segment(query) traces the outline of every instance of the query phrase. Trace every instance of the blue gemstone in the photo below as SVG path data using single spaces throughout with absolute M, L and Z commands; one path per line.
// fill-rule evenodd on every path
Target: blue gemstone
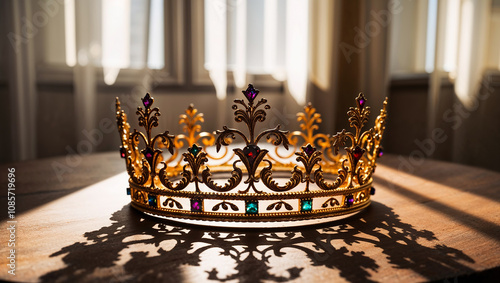
M 126 190 L 127 195 L 131 195 L 131 190 L 129 186 Z
M 354 203 L 354 199 L 353 195 L 349 195 L 345 197 L 345 201 L 344 202 L 346 207 L 349 207 L 353 205 Z
M 374 187 L 371 187 L 370 192 L 371 195 L 374 195 L 376 191 Z
M 152 194 L 148 194 L 148 201 L 149 205 L 156 208 L 157 206 L 157 196 Z
M 246 212 L 248 214 L 257 214 L 258 212 L 258 201 L 254 200 L 248 200 L 245 202 Z
M 300 207 L 302 212 L 308 212 L 312 211 L 312 199 L 301 199 L 300 203 Z

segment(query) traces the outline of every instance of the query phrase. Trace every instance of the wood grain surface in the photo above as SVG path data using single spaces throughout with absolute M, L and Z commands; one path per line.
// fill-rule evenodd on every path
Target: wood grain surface
M 349 218 L 317 226 L 276 230 L 246 229 L 227 229 L 184 225 L 143 215 L 130 207 L 125 191 L 127 180 L 124 163 L 116 152 L 85 156 L 67 168 L 61 179 L 57 176 L 54 166 L 67 163 L 66 157 L 0 165 L 1 182 L 0 201 L 2 207 L 0 241 L 0 279 L 27 282 L 121 282 L 125 281 L 170 282 L 399 282 L 446 280 L 455 281 L 498 280 L 500 261 L 500 173 L 454 164 L 428 160 L 410 167 L 397 156 L 385 155 L 376 170 L 375 185 L 377 191 L 369 208 Z M 8 274 L 9 238 L 7 212 L 7 168 L 16 168 L 16 275 Z

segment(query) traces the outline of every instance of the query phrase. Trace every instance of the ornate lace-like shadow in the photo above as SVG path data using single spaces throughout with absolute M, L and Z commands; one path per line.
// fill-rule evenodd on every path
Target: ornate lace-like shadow
M 70 281 L 143 281 L 182 282 L 185 278 L 185 266 L 201 269 L 198 275 L 205 274 L 203 281 L 213 280 L 222 282 L 237 279 L 241 282 L 258 282 L 267 281 L 284 282 L 300 277 L 307 265 L 323 267 L 338 271 L 342 277 L 349 281 L 373 281 L 369 271 L 376 272 L 381 268 L 378 263 L 363 252 L 351 250 L 355 243 L 370 244 L 380 249 L 392 266 L 399 269 L 410 269 L 432 281 L 441 274 L 455 274 L 473 271 L 460 262 L 474 262 L 471 258 L 459 250 L 441 244 L 431 231 L 415 229 L 412 225 L 402 222 L 398 215 L 390 208 L 375 201 L 366 211 L 341 222 L 334 222 L 322 227 L 314 226 L 277 231 L 255 230 L 219 230 L 208 227 L 179 227 L 170 222 L 159 224 L 158 219 L 144 215 L 132 209 L 127 205 L 113 214 L 111 225 L 86 233 L 87 243 L 76 242 L 51 255 L 51 257 L 61 256 L 67 267 L 49 273 L 41 277 L 41 282 Z M 286 275 L 274 273 L 273 264 L 278 259 L 292 265 L 286 269 Z M 233 262 L 224 269 L 218 262 L 214 262 L 214 253 L 216 259 Z M 236 266 L 228 272 L 227 267 L 232 265 Z M 419 244 L 426 241 L 428 245 Z

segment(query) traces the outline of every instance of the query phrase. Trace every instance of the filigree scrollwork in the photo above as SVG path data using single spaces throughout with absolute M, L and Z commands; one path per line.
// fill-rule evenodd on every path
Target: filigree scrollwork
M 275 209 L 277 211 L 279 211 L 283 206 L 286 210 L 290 211 L 293 210 L 293 207 L 289 204 L 283 201 L 280 201 L 273 203 L 268 206 L 267 206 L 266 210 L 269 211 Z
M 318 146 L 323 153 L 330 151 L 330 147 L 329 136 L 325 134 L 321 133 L 315 133 L 319 127 L 318 125 L 322 122 L 321 116 L 312 105 L 313 104 L 309 103 L 304 108 L 304 112 L 297 113 L 297 121 L 300 122 L 300 127 L 301 131 L 296 131 L 289 133 L 288 138 L 290 142 L 294 147 L 294 151 L 288 155 L 284 155 L 280 153 L 278 148 L 275 149 L 275 154 L 279 157 L 283 159 L 287 159 L 293 156 L 294 153 L 298 150 L 299 146 L 304 146 L 310 144 L 313 146 Z M 336 158 L 331 158 L 330 161 L 334 162 Z M 299 144 L 299 138 L 303 141 L 301 144 Z
M 324 202 L 321 206 L 321 207 L 326 208 L 329 206 L 331 207 L 340 206 L 340 202 L 335 198 L 333 197 L 331 198 L 330 198 Z
M 183 208 L 182 204 L 175 200 L 176 199 L 171 198 L 167 198 L 163 203 L 163 206 L 169 206 L 171 208 L 175 207 L 173 206 L 175 205 L 178 209 L 182 209 Z
M 188 162 L 188 164 L 184 165 L 182 172 L 182 178 L 177 184 L 173 184 L 169 179 L 167 175 L 167 164 L 164 162 L 162 162 L 163 167 L 160 169 L 159 176 L 160 182 L 169 189 L 177 191 L 182 190 L 190 183 L 194 183 L 196 192 L 200 192 L 199 185 L 202 181 L 199 176 L 200 167 L 204 165 L 208 161 L 206 152 L 202 152 L 200 147 L 193 143 L 192 147 L 188 148 L 188 152 L 183 153 L 184 161 Z M 187 169 L 189 166 L 190 170 Z
M 362 201 L 366 200 L 367 196 L 368 195 L 364 192 L 362 191 L 358 193 L 355 198 L 354 203 L 358 203 Z
M 348 167 L 346 164 L 348 159 L 344 159 L 341 164 L 341 169 L 338 170 L 338 175 L 336 179 L 336 180 L 331 183 L 327 183 L 324 178 L 322 169 L 321 167 L 315 170 L 314 174 L 314 178 L 316 185 L 320 188 L 324 190 L 331 190 L 339 188 L 346 180 L 348 177 Z
M 369 135 L 362 141 L 362 145 L 366 150 L 366 165 L 362 166 L 359 170 L 356 175 L 358 180 L 360 184 L 365 184 L 372 176 L 376 166 L 376 159 L 382 156 L 383 150 L 381 144 L 382 137 L 385 129 L 386 120 L 387 116 L 387 98 L 383 102 L 383 107 L 380 112 L 376 119 L 371 135 Z
M 347 175 L 347 188 L 353 188 L 353 176 L 357 174 L 358 170 L 365 165 L 361 161 L 360 168 L 356 167 L 366 151 L 363 147 L 363 143 L 373 138 L 373 129 L 361 133 L 363 126 L 367 123 L 370 112 L 370 107 L 366 106 L 366 99 L 361 92 L 356 99 L 356 107 L 350 107 L 348 113 L 350 127 L 355 129 L 354 133 L 345 131 L 345 129 L 335 135 L 331 140 L 333 150 L 335 154 L 338 154 L 339 148 L 346 145 L 346 141 L 350 141 L 351 147 L 343 147 L 347 154 L 348 159 L 343 159 L 341 169 L 339 169 L 339 177 Z M 348 166 L 346 166 L 346 161 L 348 161 Z M 335 183 L 340 179 L 338 177 Z M 359 179 L 357 183 L 361 183 Z
M 127 116 L 121 108 L 120 100 L 116 97 L 116 118 L 122 145 L 121 144 L 120 153 L 122 158 L 125 158 L 126 162 L 126 168 L 128 173 L 131 177 L 133 181 L 139 184 L 143 184 L 147 182 L 149 177 L 149 169 L 145 163 L 140 162 L 140 153 L 137 145 L 139 140 L 134 141 L 133 139 L 130 139 L 130 126 L 127 120 Z
M 214 134 L 207 132 L 202 132 L 202 124 L 204 121 L 203 113 L 198 113 L 198 109 L 194 108 L 193 104 L 190 104 L 188 108 L 185 110 L 185 114 L 179 115 L 179 124 L 183 125 L 182 129 L 184 133 L 176 136 L 174 140 L 175 148 L 174 154 L 165 162 L 169 163 L 177 159 L 179 149 L 184 147 L 185 141 L 188 145 L 192 145 L 196 143 L 201 143 L 202 147 L 205 152 L 207 147 L 215 144 L 215 138 Z M 225 148 L 225 152 L 219 156 L 214 156 L 207 153 L 207 157 L 214 160 L 219 160 L 225 158 L 229 149 Z M 180 167 L 181 159 L 180 158 L 177 163 L 176 167 Z
M 305 191 L 309 191 L 309 186 L 311 182 L 314 183 L 314 179 L 311 179 L 311 173 L 314 166 L 318 165 L 321 160 L 321 155 L 322 155 L 321 151 L 317 151 L 311 144 L 306 144 L 308 145 L 301 147 L 302 151 L 295 153 L 297 156 L 296 160 L 300 162 L 304 165 L 305 169 L 305 173 L 303 177 L 305 179 L 302 181 L 306 182 L 306 187 Z
M 270 108 L 266 99 L 262 98 L 254 105 L 254 101 L 260 91 L 256 89 L 250 83 L 247 89 L 242 92 L 248 101 L 248 105 L 244 100 L 234 100 L 233 110 L 235 110 L 234 114 L 236 122 L 242 122 L 248 127 L 248 136 L 239 130 L 229 128 L 224 126 L 222 131 L 217 130 L 216 148 L 217 152 L 221 149 L 222 145 L 227 146 L 238 136 L 242 138 L 246 145 L 244 149 L 234 149 L 235 154 L 238 156 L 245 166 L 248 172 L 248 179 L 244 182 L 249 185 L 246 190 L 240 191 L 240 193 L 247 193 L 251 188 L 257 193 L 263 193 L 256 189 L 254 183 L 260 180 L 255 174 L 256 170 L 268 151 L 260 149 L 257 144 L 262 137 L 269 139 L 273 138 L 273 144 L 277 146 L 282 144 L 287 150 L 289 146 L 289 142 L 287 137 L 288 131 L 280 131 L 280 124 L 273 129 L 265 130 L 255 137 L 255 129 L 256 123 L 265 121 L 266 117 L 266 110 Z M 263 109 L 258 107 L 265 105 Z M 242 108 L 238 108 L 240 104 Z
M 261 170 L 261 178 L 264 184 L 271 190 L 277 192 L 283 192 L 288 191 L 294 188 L 301 183 L 303 174 L 297 166 L 295 166 L 292 172 L 292 175 L 289 181 L 285 185 L 281 186 L 276 183 L 272 176 L 272 163 L 268 160 L 264 160 L 270 165 L 266 167 Z
M 238 211 L 239 209 L 235 204 L 225 201 L 223 201 L 213 206 L 212 211 L 218 211 L 221 207 L 224 210 L 228 210 L 230 208 L 234 211 Z
M 211 173 L 209 168 L 207 167 L 202 173 L 202 179 L 204 184 L 208 186 L 211 190 L 213 190 L 217 192 L 227 192 L 233 189 L 238 186 L 242 179 L 243 173 L 241 169 L 236 166 L 237 163 L 242 161 L 238 160 L 233 163 L 233 170 L 231 173 L 231 178 L 229 179 L 225 185 L 221 186 L 215 183 L 212 179 L 212 173 Z
M 147 204 L 147 197 L 145 196 L 145 192 L 138 190 L 133 190 L 132 197 L 133 200 L 140 203 L 145 204 Z
M 173 155 L 174 144 L 173 140 L 175 136 L 171 135 L 166 131 L 153 137 L 152 134 L 152 129 L 158 126 L 158 117 L 161 115 L 158 108 L 151 108 L 151 107 L 155 99 L 148 94 L 142 99 L 145 108 L 138 107 L 136 112 L 138 116 L 139 126 L 144 127 L 146 134 L 139 132 L 136 129 L 128 138 L 128 143 L 132 148 L 137 149 L 140 140 L 143 140 L 146 146 L 143 150 L 140 151 L 143 157 L 136 161 L 132 160 L 132 157 L 127 157 L 128 172 L 134 182 L 141 185 L 146 184 L 150 180 L 151 187 L 155 186 L 154 179 L 156 175 L 157 166 L 162 160 L 162 150 L 155 148 L 155 144 L 162 143 L 168 150 Z M 117 110 L 119 110 L 119 102 L 117 99 Z

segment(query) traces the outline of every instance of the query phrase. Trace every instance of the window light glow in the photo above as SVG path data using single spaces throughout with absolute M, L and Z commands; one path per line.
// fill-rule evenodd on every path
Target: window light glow
M 64 9 L 65 31 L 65 42 L 66 64 L 71 67 L 76 66 L 76 41 L 75 26 L 76 28 L 75 21 L 75 0 L 64 0 Z
M 151 69 L 163 69 L 165 65 L 164 46 L 164 20 L 163 15 L 164 11 L 163 0 L 151 0 L 150 13 L 150 19 L 149 23 L 150 27 L 149 33 L 148 52 L 148 59 L 147 66 Z
M 445 46 L 443 69 L 448 72 L 454 72 L 456 68 L 458 38 L 459 24 L 460 0 L 449 0 L 447 1 L 445 38 L 444 42 Z
M 435 52 L 436 46 L 436 41 L 437 19 L 437 13 L 438 5 L 437 0 L 429 0 L 428 3 L 427 31 L 426 47 L 425 66 L 425 72 L 431 73 L 434 69 Z
M 104 75 L 104 82 L 109 85 L 114 84 L 121 68 L 127 68 L 130 64 L 130 0 L 102 0 L 102 63 Z

